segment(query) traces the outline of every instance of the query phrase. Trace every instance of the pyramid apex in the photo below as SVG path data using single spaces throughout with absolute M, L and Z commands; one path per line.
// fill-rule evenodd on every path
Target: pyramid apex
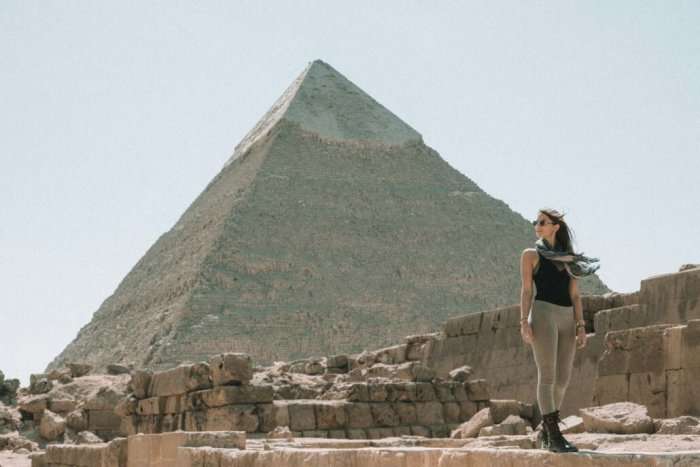
M 305 131 L 316 133 L 323 138 L 340 141 L 350 141 L 373 142 L 389 145 L 398 145 L 413 141 L 422 142 L 422 137 L 418 132 L 357 86 L 329 64 L 320 59 L 315 59 L 307 64 L 306 68 L 302 71 L 255 126 L 236 147 L 233 156 L 227 161 L 226 166 L 241 155 L 259 138 L 268 133 L 270 129 L 283 119 L 297 123 Z

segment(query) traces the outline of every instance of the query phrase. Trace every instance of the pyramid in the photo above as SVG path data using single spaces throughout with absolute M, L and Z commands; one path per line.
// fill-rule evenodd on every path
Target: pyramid
M 130 363 L 155 370 L 206 359 L 212 354 L 229 351 L 250 353 L 258 365 L 306 357 L 348 353 L 395 344 L 407 335 L 436 331 L 447 318 L 520 302 L 519 258 L 523 248 L 533 245 L 535 238 L 531 224 L 502 201 L 491 197 L 424 143 L 420 134 L 322 60 L 314 60 L 299 75 L 235 149 L 231 157 L 170 230 L 162 235 L 137 263 L 68 346 L 48 366 L 49 371 L 71 361 L 89 362 L 100 369 L 111 363 Z M 604 293 L 610 290 L 594 275 L 579 281 L 582 293 Z

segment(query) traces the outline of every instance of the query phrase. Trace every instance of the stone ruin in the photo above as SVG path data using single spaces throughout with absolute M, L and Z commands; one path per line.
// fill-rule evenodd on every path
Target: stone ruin
M 303 464 L 356 466 L 433 465 L 530 465 L 552 462 L 553 456 L 566 456 L 573 465 L 700 465 L 700 408 L 694 382 L 699 381 L 700 359 L 700 273 L 699 267 L 684 267 L 677 273 L 655 276 L 642 281 L 639 293 L 582 297 L 589 336 L 587 347 L 577 353 L 574 374 L 562 408 L 562 431 L 582 451 L 562 455 L 536 448 L 541 416 L 535 399 L 536 367 L 518 333 L 515 306 L 449 319 L 439 332 L 407 337 L 401 344 L 357 354 L 317 357 L 256 367 L 249 355 L 238 353 L 217 354 L 205 362 L 187 363 L 161 372 L 110 365 L 110 374 L 91 374 L 88 365 L 71 365 L 44 375 L 33 375 L 28 389 L 3 379 L 0 448 L 31 456 L 32 466 L 299 466 Z

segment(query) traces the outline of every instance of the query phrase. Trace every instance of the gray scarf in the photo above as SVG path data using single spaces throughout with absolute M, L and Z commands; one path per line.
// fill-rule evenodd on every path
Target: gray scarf
M 544 257 L 552 261 L 559 262 L 567 271 L 570 276 L 574 278 L 580 278 L 592 274 L 600 268 L 600 264 L 592 264 L 600 261 L 598 258 L 586 257 L 582 252 L 579 254 L 574 253 L 552 248 L 547 240 L 540 238 L 535 243 L 537 251 Z M 554 263 L 560 271 L 562 268 L 559 264 Z

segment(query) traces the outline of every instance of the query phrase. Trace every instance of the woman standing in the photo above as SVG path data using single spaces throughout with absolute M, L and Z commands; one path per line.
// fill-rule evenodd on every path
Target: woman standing
M 576 348 L 582 349 L 587 341 L 581 300 L 576 279 L 594 273 L 599 267 L 597 258 L 589 258 L 574 252 L 571 238 L 572 234 L 561 213 L 553 209 L 545 208 L 539 210 L 537 220 L 533 222 L 538 239 L 534 248 L 526 248 L 521 255 L 521 334 L 525 342 L 531 345 L 538 371 L 537 390 L 537 399 L 543 419 L 542 430 L 542 447 L 554 452 L 574 452 L 579 450 L 565 439 L 559 429 L 559 411 L 571 374 Z M 536 295 L 533 302 L 533 278 L 536 288 Z

